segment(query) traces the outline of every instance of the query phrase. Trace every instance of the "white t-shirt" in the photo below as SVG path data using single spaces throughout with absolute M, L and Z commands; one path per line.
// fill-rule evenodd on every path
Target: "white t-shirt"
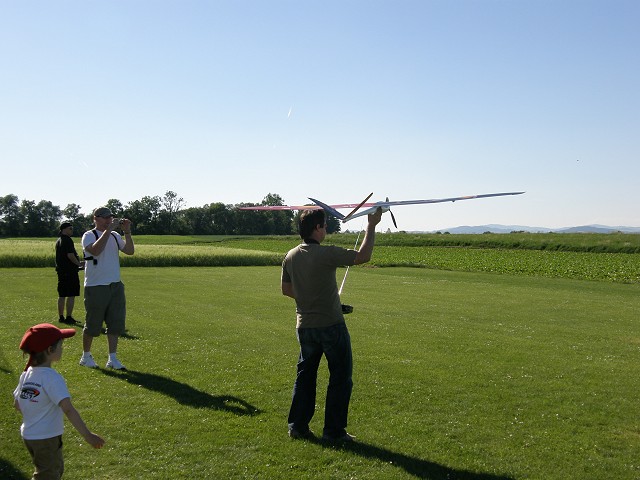
M 124 241 L 120 235 L 116 232 L 112 232 L 109 236 L 108 242 L 101 254 L 95 256 L 86 251 L 86 247 L 91 245 L 97 241 L 93 229 L 84 233 L 82 239 L 82 245 L 85 257 L 93 257 L 93 260 L 86 260 L 84 274 L 84 286 L 108 285 L 120 281 L 119 250 L 123 249 L 125 245 Z M 96 229 L 98 238 L 104 233 Z
M 59 405 L 62 400 L 70 397 L 64 378 L 52 368 L 46 367 L 30 367 L 20 375 L 19 383 L 13 393 L 15 398 L 18 402 L 23 418 L 23 422 L 21 426 L 21 436 L 27 440 L 38 440 L 52 438 L 63 434 L 64 429 L 63 412 Z

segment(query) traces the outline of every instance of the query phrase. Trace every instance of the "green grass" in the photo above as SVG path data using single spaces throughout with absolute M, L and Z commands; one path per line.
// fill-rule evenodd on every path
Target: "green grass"
M 358 268 L 351 271 L 343 298 L 356 309 L 348 318 L 354 350 L 355 370 L 349 429 L 360 441 L 354 446 L 338 448 L 318 443 L 290 440 L 286 434 L 286 421 L 297 355 L 292 301 L 279 294 L 279 267 L 223 268 L 122 268 L 128 296 L 128 336 L 121 341 L 120 358 L 131 370 L 124 374 L 80 368 L 81 338 L 67 339 L 62 361 L 55 367 L 65 376 L 75 404 L 90 427 L 108 440 L 104 450 L 91 450 L 67 422 L 65 437 L 66 475 L 70 479 L 226 478 L 233 479 L 411 479 L 636 479 L 640 477 L 640 404 L 637 400 L 640 383 L 640 285 L 408 268 Z M 0 269 L 6 281 L 0 291 L 0 386 L 4 400 L 0 405 L 0 478 L 30 479 L 30 459 L 19 437 L 20 416 L 12 409 L 10 394 L 25 363 L 17 347 L 23 332 L 32 324 L 55 319 L 55 277 L 50 269 Z M 311 428 L 321 431 L 327 374 L 324 365 L 319 382 L 318 409 Z M 106 361 L 106 338 L 94 341 L 94 355 L 101 365 Z
M 392 246 L 455 246 L 462 247 L 495 248 L 587 252 L 628 253 L 640 253 L 640 235 L 636 234 L 614 233 L 609 234 L 563 233 L 523 233 L 497 234 L 430 234 L 426 235 L 397 233 L 386 234 L 381 244 Z
M 491 235 L 471 235 L 470 246 L 458 245 L 454 238 L 450 245 L 432 245 L 430 238 L 438 240 L 452 235 L 424 235 L 380 234 L 377 238 L 377 245 L 371 265 L 380 267 L 405 266 L 446 270 L 516 274 L 541 277 L 585 279 L 629 283 L 640 283 L 640 253 L 622 253 L 619 241 L 604 251 L 598 251 L 605 241 L 619 237 L 627 238 L 633 241 L 640 236 L 630 235 L 567 235 L 569 240 L 564 249 L 538 248 L 549 235 L 514 234 L 501 236 L 502 246 L 488 246 L 480 240 Z M 122 265 L 151 267 L 162 266 L 276 266 L 280 264 L 284 253 L 300 241 L 295 237 L 244 237 L 210 236 L 187 237 L 173 236 L 143 236 L 136 239 L 136 253 L 133 257 L 122 256 Z M 0 267 L 53 267 L 53 239 L 0 239 Z M 326 242 L 351 247 L 355 244 L 355 235 L 331 235 Z M 513 247 L 513 243 L 519 243 L 518 237 L 527 236 L 538 240 L 529 248 Z

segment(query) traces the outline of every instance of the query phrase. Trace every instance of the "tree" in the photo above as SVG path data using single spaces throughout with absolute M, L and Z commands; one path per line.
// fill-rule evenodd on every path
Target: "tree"
M 262 199 L 261 205 L 266 206 L 280 206 L 285 205 L 284 200 L 279 194 L 275 194 L 269 193 Z
M 292 223 L 294 215 L 292 211 L 288 210 L 284 210 L 282 211 L 276 211 L 264 212 L 263 219 L 264 223 L 263 228 L 263 234 L 274 235 L 285 235 L 293 233 Z M 260 204 L 264 206 L 280 206 L 285 205 L 284 200 L 280 195 L 269 193 L 264 198 Z
M 247 235 L 259 235 L 264 234 L 265 228 L 262 228 L 266 222 L 265 217 L 265 212 L 260 211 L 240 210 L 241 207 L 248 206 L 255 206 L 255 204 L 241 203 L 235 205 L 233 211 L 233 224 L 234 226 L 232 234 Z
M 74 203 L 70 204 L 68 204 L 62 211 L 64 218 L 70 221 L 72 221 L 80 216 L 80 211 L 81 207 L 78 205 Z
M 122 202 L 117 199 L 109 199 L 104 206 L 105 206 L 110 209 L 111 212 L 113 213 L 114 217 L 122 217 L 124 211 Z
M 328 233 L 339 233 L 341 230 L 341 223 L 339 219 L 328 213 L 326 214 L 327 232 Z
M 162 199 L 162 204 L 164 207 L 163 215 L 167 219 L 161 223 L 166 224 L 167 233 L 171 234 L 174 233 L 174 225 L 181 208 L 186 204 L 183 198 L 178 196 L 174 191 L 167 191 Z
M 21 233 L 24 236 L 43 237 L 50 236 L 56 232 L 61 215 L 61 211 L 59 207 L 54 205 L 49 201 L 42 200 L 37 204 L 33 201 L 23 200 L 20 205 L 20 214 L 22 218 Z
M 23 236 L 37 236 L 39 232 L 39 215 L 34 201 L 30 200 L 22 200 L 20 204 L 20 214 L 22 222 L 20 233 Z
M 183 235 L 197 235 L 206 234 L 204 235 L 212 234 L 208 224 L 204 207 L 192 207 L 182 211 L 182 220 L 178 234 Z
M 159 216 L 161 204 L 161 199 L 157 196 L 151 197 L 145 196 L 140 200 L 134 201 L 128 204 L 124 210 L 123 215 L 131 220 L 135 229 L 137 234 L 157 234 L 166 233 L 159 224 Z
M 38 236 L 47 236 L 59 231 L 59 225 L 62 214 L 61 209 L 50 201 L 41 200 L 36 207 L 40 214 L 40 226 L 41 230 Z
M 238 209 L 243 206 L 252 206 L 256 204 L 243 204 L 231 205 L 218 202 L 199 207 L 184 209 L 185 200 L 172 191 L 167 191 L 163 197 L 155 196 L 145 196 L 124 206 L 118 199 L 109 199 L 105 204 L 116 217 L 125 217 L 131 219 L 136 234 L 193 234 L 226 235 L 244 234 L 249 235 L 288 235 L 296 230 L 291 210 L 271 211 L 243 211 Z M 63 210 L 49 201 L 42 200 L 37 204 L 29 199 L 20 201 L 16 195 L 10 194 L 0 198 L 0 236 L 50 236 L 57 232 L 61 217 L 73 223 L 75 235 L 93 227 L 92 213 L 82 214 L 80 204 L 68 204 Z M 261 206 L 280 206 L 285 204 L 281 195 L 270 193 L 263 198 Z M 340 231 L 340 222 L 328 215 L 328 233 Z
M 13 194 L 9 194 L 3 197 L 0 197 L 0 236 L 16 236 L 20 235 L 20 229 L 22 222 L 20 213 L 19 200 L 17 196 Z
M 73 226 L 74 235 L 78 235 L 85 231 L 87 225 L 90 225 L 86 221 L 86 217 L 80 213 L 81 206 L 77 204 L 73 203 L 67 205 L 62 211 L 63 218 L 71 222 Z
M 206 206 L 207 215 L 213 228 L 212 233 L 219 235 L 228 235 L 233 234 L 236 227 L 236 220 L 232 210 L 232 206 L 218 202 Z

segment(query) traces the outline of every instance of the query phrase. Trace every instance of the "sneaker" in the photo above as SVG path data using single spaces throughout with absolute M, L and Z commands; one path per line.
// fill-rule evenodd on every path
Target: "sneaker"
M 332 442 L 339 442 L 348 443 L 355 442 L 355 436 L 348 434 L 350 433 L 345 433 L 344 435 L 336 437 L 330 436 L 325 434 L 321 437 L 323 441 Z
M 80 360 L 79 365 L 84 366 L 90 368 L 98 368 L 98 366 L 94 360 L 91 354 L 90 354 L 86 356 L 83 355 Z
M 67 324 L 74 325 L 78 323 L 72 316 L 68 316 L 63 320 L 59 320 L 62 322 Z
M 289 437 L 293 439 L 315 439 L 315 435 L 314 434 L 311 430 L 307 430 L 306 432 L 301 432 L 297 430 L 293 429 L 289 429 Z
M 118 370 L 126 370 L 126 368 L 123 364 L 122 365 L 118 359 L 109 359 L 106 364 L 106 368 L 108 368 Z

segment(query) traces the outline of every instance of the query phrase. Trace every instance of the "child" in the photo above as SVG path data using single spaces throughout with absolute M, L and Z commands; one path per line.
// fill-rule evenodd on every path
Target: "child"
M 60 361 L 62 354 L 62 339 L 71 337 L 77 332 L 73 329 L 60 329 L 53 325 L 45 323 L 33 326 L 25 333 L 20 344 L 20 349 L 30 355 L 29 360 L 14 392 L 15 406 L 22 414 L 21 434 L 26 447 L 32 458 L 35 468 L 33 478 L 60 479 L 63 473 L 64 465 L 62 450 L 63 411 L 71 423 L 87 442 L 95 448 L 101 448 L 104 444 L 104 440 L 89 430 L 78 412 L 71 403 L 70 395 L 63 377 L 51 367 L 52 362 Z

